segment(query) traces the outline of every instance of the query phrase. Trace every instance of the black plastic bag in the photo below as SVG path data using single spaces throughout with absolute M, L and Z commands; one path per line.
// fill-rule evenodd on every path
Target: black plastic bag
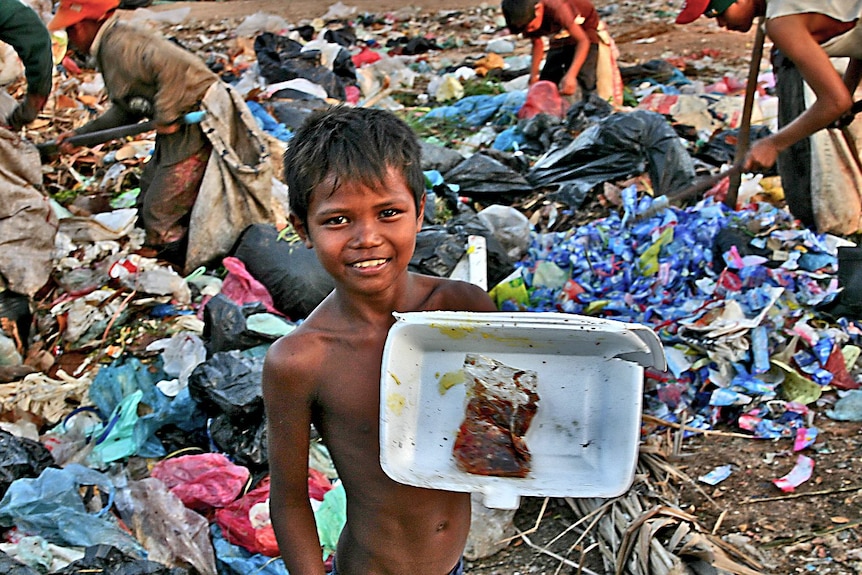
M 266 420 L 263 401 L 261 378 L 264 358 L 260 356 L 252 357 L 237 351 L 230 351 L 216 354 L 193 371 L 189 378 L 189 393 L 201 406 L 210 419 L 208 426 L 209 435 L 215 446 L 239 464 L 247 466 L 253 471 L 263 471 L 267 465 L 266 432 Z
M 525 178 L 535 187 L 559 186 L 550 196 L 575 208 L 580 206 L 588 193 L 599 184 L 627 179 L 648 170 L 656 195 L 668 195 L 689 185 L 695 176 L 694 163 L 674 130 L 661 114 L 644 110 L 613 114 L 588 128 L 567 145 L 553 148 L 535 163 Z
M 56 467 L 55 461 L 50 451 L 41 443 L 25 438 L 18 437 L 4 430 L 0 430 L 0 499 L 4 496 L 12 482 L 21 478 L 37 478 L 47 467 Z
M 476 153 L 466 159 L 444 174 L 444 178 L 448 184 L 457 184 L 460 188 L 460 194 L 488 203 L 507 202 L 531 193 L 534 189 L 524 176 L 495 159 L 483 153 Z
M 219 450 L 227 454 L 237 464 L 247 467 L 253 474 L 265 470 L 268 466 L 267 438 L 265 416 L 261 415 L 254 419 L 234 419 L 222 414 L 213 418 L 209 425 L 210 437 Z
M 255 38 L 254 47 L 261 76 L 270 84 L 274 84 L 299 78 L 306 79 L 319 85 L 327 92 L 328 96 L 341 100 L 345 99 L 345 89 L 341 79 L 332 71 L 321 65 L 320 52 L 313 50 L 302 51 L 302 44 L 286 37 L 266 32 Z
M 204 307 L 204 327 L 202 335 L 208 355 L 229 350 L 243 350 L 274 341 L 277 338 L 254 332 L 247 328 L 247 317 L 252 314 L 268 312 L 263 303 L 252 303 L 241 306 L 223 294 L 219 293 L 208 301 Z
M 95 573 L 99 575 L 192 575 L 188 569 L 177 567 L 171 568 L 162 564 L 144 559 L 138 559 L 125 554 L 117 548 L 107 545 L 89 546 L 85 551 L 84 557 L 69 564 L 65 567 L 53 573 L 56 575 L 89 575 Z
M 244 263 L 249 273 L 267 288 L 277 309 L 294 321 L 306 318 L 313 310 L 335 287 L 334 281 L 319 262 L 313 249 L 309 249 L 302 242 L 292 242 L 279 238 L 279 233 L 275 226 L 267 224 L 255 224 L 248 227 L 239 238 L 234 255 Z
M 698 150 L 695 157 L 714 166 L 720 166 L 724 164 L 732 164 L 735 158 L 740 129 L 734 129 L 720 130 L 710 136 L 709 141 Z M 768 136 L 773 133 L 767 125 L 751 125 L 749 138 L 752 143 Z M 768 170 L 763 172 L 764 177 L 778 175 L 778 169 L 774 166 Z
M 236 350 L 217 353 L 194 369 L 189 377 L 189 391 L 191 396 L 210 418 L 223 412 L 232 418 L 250 419 L 263 414 L 263 402 L 261 380 L 264 357 L 252 357 Z
M 486 250 L 488 261 L 488 275 L 489 285 L 494 285 L 510 274 L 515 269 L 502 245 L 476 214 L 461 214 L 445 225 L 427 226 L 418 233 L 415 251 L 410 263 L 410 270 L 439 277 L 449 277 L 460 259 L 465 255 L 469 235 L 478 235 L 486 238 Z
M 1 550 L 0 551 L 0 573 L 7 575 L 39 575 L 41 574 L 28 566 L 17 561 Z

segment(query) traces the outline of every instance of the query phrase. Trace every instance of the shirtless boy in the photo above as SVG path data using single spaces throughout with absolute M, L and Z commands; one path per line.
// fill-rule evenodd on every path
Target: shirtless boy
M 296 330 L 271 345 L 264 366 L 263 389 L 267 415 L 271 480 L 271 516 L 283 560 L 291 575 L 324 575 L 325 567 L 308 493 L 307 481 L 310 426 L 314 425 L 330 453 L 347 496 L 347 521 L 336 548 L 334 567 L 339 575 L 442 575 L 461 572 L 461 558 L 470 525 L 470 494 L 433 490 L 399 484 L 384 474 L 379 461 L 379 383 L 384 342 L 394 321 L 393 312 L 436 310 L 497 311 L 486 291 L 472 284 L 408 272 L 408 266 L 423 219 L 425 194 L 418 142 L 411 128 L 388 111 L 341 106 L 313 114 L 296 133 L 284 158 L 285 179 L 289 187 L 290 221 L 308 248 L 313 248 L 322 265 L 335 281 L 335 289 Z

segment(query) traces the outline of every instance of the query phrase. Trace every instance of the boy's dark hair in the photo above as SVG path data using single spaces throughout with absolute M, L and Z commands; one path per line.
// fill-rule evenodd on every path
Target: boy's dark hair
M 290 211 L 306 225 L 312 190 L 329 177 L 334 177 L 333 190 L 344 180 L 358 180 L 370 187 L 378 186 L 383 180 L 389 167 L 400 169 L 408 186 L 413 193 L 418 211 L 425 189 L 425 179 L 421 164 L 421 150 L 416 133 L 402 120 L 387 110 L 340 105 L 331 108 L 314 112 L 306 119 L 291 139 L 283 158 L 285 178 L 288 189 Z
M 526 27 L 535 17 L 535 6 L 536 0 L 503 0 L 501 5 L 502 11 L 508 27 L 511 32 L 516 34 L 522 32 Z

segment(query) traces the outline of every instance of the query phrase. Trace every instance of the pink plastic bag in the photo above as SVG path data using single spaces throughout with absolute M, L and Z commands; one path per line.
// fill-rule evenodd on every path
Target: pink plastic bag
M 275 307 L 272 297 L 267 288 L 249 273 L 244 263 L 236 257 L 224 257 L 222 262 L 228 272 L 222 284 L 221 292 L 237 304 L 241 306 L 248 303 L 262 303 L 270 313 L 282 315 Z
M 524 119 L 531 118 L 541 113 L 543 113 L 561 118 L 565 117 L 567 111 L 569 106 L 567 101 L 563 100 L 556 85 L 552 82 L 544 80 L 540 80 L 530 86 L 524 103 L 517 115 L 519 119 Z
M 198 511 L 207 511 L 213 508 L 221 508 L 236 500 L 249 480 L 250 473 L 247 468 L 233 464 L 222 453 L 204 453 L 177 457 L 161 461 L 155 465 L 150 475 L 160 480 L 189 508 Z

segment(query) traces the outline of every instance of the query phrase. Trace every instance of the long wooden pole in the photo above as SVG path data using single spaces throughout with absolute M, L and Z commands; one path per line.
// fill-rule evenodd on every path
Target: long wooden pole
M 734 165 L 740 165 L 748 151 L 750 143 L 750 125 L 754 99 L 757 89 L 757 83 L 765 38 L 765 30 L 763 22 L 763 17 L 759 17 L 757 21 L 756 33 L 752 53 L 747 82 L 742 115 L 735 154 Z M 728 191 L 724 202 L 730 209 L 735 209 L 740 185 L 742 171 L 731 173 Z

